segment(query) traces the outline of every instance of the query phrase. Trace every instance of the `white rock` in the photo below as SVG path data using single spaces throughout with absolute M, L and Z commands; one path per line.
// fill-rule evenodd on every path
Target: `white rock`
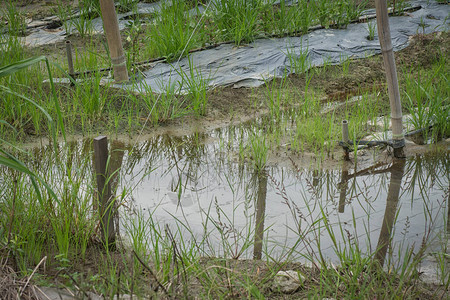
M 279 271 L 276 275 L 272 286 L 272 290 L 275 291 L 280 291 L 283 293 L 290 294 L 296 292 L 302 285 L 302 283 L 304 279 L 305 278 L 296 271 L 292 270 L 287 270 L 289 271 Z

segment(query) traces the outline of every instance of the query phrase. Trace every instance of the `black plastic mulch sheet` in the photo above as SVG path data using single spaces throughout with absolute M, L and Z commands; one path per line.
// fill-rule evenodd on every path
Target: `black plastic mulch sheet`
M 348 58 L 362 58 L 382 52 L 376 35 L 373 41 L 368 40 L 368 23 L 349 24 L 346 29 L 320 29 L 299 37 L 293 37 L 266 39 L 257 40 L 250 44 L 237 47 L 232 44 L 224 44 L 216 48 L 193 53 L 177 62 L 169 63 L 157 63 L 150 69 L 143 72 L 143 78 L 136 83 L 122 87 L 140 92 L 152 91 L 158 93 L 163 93 L 170 90 L 180 93 L 187 93 L 190 88 L 187 78 L 191 78 L 190 73 L 195 74 L 195 79 L 197 83 L 204 79 L 210 87 L 218 86 L 255 87 L 274 77 L 281 77 L 285 74 L 293 73 L 294 69 L 290 65 L 289 56 L 294 57 L 306 52 L 310 66 L 321 66 L 325 62 L 331 64 L 338 64 Z M 408 13 L 404 16 L 393 16 L 389 18 L 393 48 L 397 51 L 405 48 L 408 44 L 409 37 L 418 33 L 428 33 L 448 30 L 449 6 L 431 1 L 411 1 L 412 6 L 420 5 L 421 9 Z M 376 19 L 370 21 L 376 26 Z

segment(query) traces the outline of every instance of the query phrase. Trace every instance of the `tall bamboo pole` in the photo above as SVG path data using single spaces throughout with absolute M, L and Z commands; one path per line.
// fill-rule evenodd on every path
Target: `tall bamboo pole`
M 390 103 L 393 139 L 394 157 L 403 157 L 404 155 L 403 149 L 405 142 L 403 132 L 401 103 L 396 68 L 391 39 L 387 7 L 387 0 L 375 0 L 378 35 L 382 52 L 388 87 Z
M 116 82 L 128 81 L 128 75 L 124 53 L 121 40 L 119 26 L 114 4 L 114 0 L 100 0 L 100 4 L 102 15 L 103 23 L 108 45 L 112 63 L 114 71 L 114 77 Z

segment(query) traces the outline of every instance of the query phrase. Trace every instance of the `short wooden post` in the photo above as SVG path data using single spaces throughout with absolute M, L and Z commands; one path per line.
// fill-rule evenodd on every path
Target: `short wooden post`
M 70 41 L 68 39 L 66 42 L 66 52 L 68 64 L 68 71 L 69 75 L 73 80 L 74 78 L 74 70 L 72 52 L 72 46 Z
M 405 144 L 402 122 L 402 113 L 400 95 L 397 76 L 396 68 L 391 39 L 386 0 L 375 0 L 378 35 L 382 52 L 388 87 L 390 103 L 393 140 L 394 156 L 398 158 L 404 156 L 403 148 Z
M 115 9 L 114 0 L 100 0 L 100 6 L 102 14 L 103 24 L 104 29 L 109 49 L 111 60 L 113 66 L 114 72 L 114 78 L 116 82 L 121 82 L 128 81 L 128 74 L 126 65 L 126 61 L 122 44 L 120 34 L 117 15 Z
M 94 139 L 94 162 L 96 175 L 98 194 L 98 198 L 102 235 L 103 242 L 108 246 L 113 245 L 115 242 L 114 215 L 114 203 L 109 182 L 108 179 L 107 169 L 108 155 L 108 151 L 107 136 L 100 136 L 95 138 Z

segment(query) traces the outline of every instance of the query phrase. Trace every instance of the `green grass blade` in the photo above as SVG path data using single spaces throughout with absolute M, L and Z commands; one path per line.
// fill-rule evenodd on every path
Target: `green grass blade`
M 27 68 L 30 66 L 48 59 L 44 56 L 37 56 L 39 57 L 34 57 L 16 62 L 12 64 L 0 68 L 0 78 L 3 77 L 11 75 L 15 73 L 20 70 Z

